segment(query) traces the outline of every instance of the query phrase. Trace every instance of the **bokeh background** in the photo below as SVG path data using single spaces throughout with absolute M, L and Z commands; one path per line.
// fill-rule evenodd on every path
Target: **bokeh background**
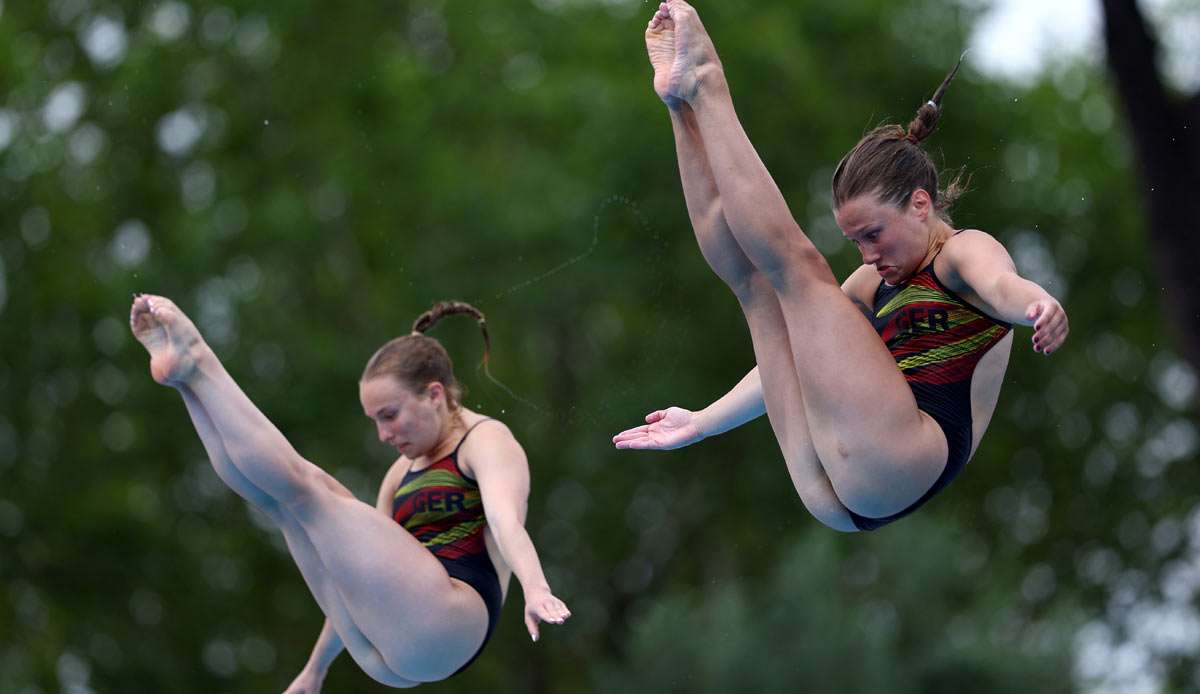
M 766 420 L 669 454 L 616 452 L 608 439 L 659 406 L 701 407 L 730 388 L 754 363 L 738 304 L 702 262 L 688 227 L 667 116 L 652 92 L 641 35 L 653 5 L 625 0 L 540 0 L 339 2 L 0 0 L 0 692 L 280 692 L 305 662 L 323 620 L 277 535 L 214 476 L 178 396 L 150 381 L 144 352 L 126 329 L 131 291 L 165 293 L 187 310 L 246 391 L 305 455 L 370 500 L 391 458 L 357 405 L 356 380 L 367 357 L 437 299 L 472 300 L 490 317 L 494 382 L 477 369 L 483 347 L 471 321 L 448 321 L 435 330 L 454 355 L 472 407 L 508 422 L 529 453 L 534 483 L 528 525 L 553 586 L 575 615 L 531 645 L 520 622 L 521 594 L 515 583 L 493 642 L 468 673 L 427 690 L 561 692 L 1182 692 L 1200 689 L 1200 472 L 1197 468 L 1196 314 L 1179 310 L 1194 291 L 1200 183 L 1198 29 L 1158 69 L 1148 39 L 1200 25 L 1196 4 L 1100 1 L 1109 36 L 1014 80 L 966 66 L 946 98 L 946 115 L 930 149 L 948 171 L 966 167 L 974 189 L 956 208 L 956 224 L 988 230 L 1007 244 L 1022 271 L 1060 296 L 1072 317 L 1071 340 L 1050 359 L 1032 352 L 1022 328 L 994 423 L 964 476 L 917 514 L 873 534 L 838 535 L 809 518 L 795 495 Z M 991 3 L 951 0 L 700 3 L 699 10 L 721 51 L 743 122 L 801 222 L 843 276 L 858 258 L 831 220 L 828 183 L 834 163 L 873 124 L 910 118 L 952 65 Z M 328 692 L 384 691 L 342 655 L 325 683 Z M 1119 60 L 1142 57 L 1132 73 L 1163 89 L 1141 94 L 1117 78 Z M 1148 144 L 1159 143 L 1174 168 L 1162 174 Z M 1138 130 L 1138 115 L 1174 113 Z

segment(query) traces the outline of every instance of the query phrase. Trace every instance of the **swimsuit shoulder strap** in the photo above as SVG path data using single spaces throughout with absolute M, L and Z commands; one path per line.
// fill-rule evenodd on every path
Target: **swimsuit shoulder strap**
M 484 418 L 474 424 L 465 432 L 452 453 L 448 456 L 455 468 L 462 477 L 472 483 L 476 483 L 476 480 L 465 472 L 460 465 L 458 457 L 459 450 L 465 441 L 468 435 L 478 426 L 488 421 L 492 421 L 493 418 Z
M 488 421 L 493 421 L 493 418 L 484 418 L 477 422 L 466 430 L 451 455 L 457 459 L 458 452 L 468 436 L 476 427 Z

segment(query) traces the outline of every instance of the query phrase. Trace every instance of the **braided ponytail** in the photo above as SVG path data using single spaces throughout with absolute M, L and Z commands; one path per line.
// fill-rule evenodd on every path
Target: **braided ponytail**
M 378 349 L 368 362 L 360 380 L 364 381 L 383 376 L 391 376 L 416 393 L 432 382 L 440 382 L 446 388 L 449 409 L 454 412 L 459 408 L 463 392 L 454 374 L 452 360 L 439 341 L 425 334 L 437 324 L 443 317 L 456 314 L 466 314 L 472 316 L 480 326 L 485 346 L 483 364 L 486 368 L 490 355 L 490 342 L 484 314 L 476 308 L 464 302 L 444 301 L 436 304 L 417 318 L 410 334 L 395 338 Z
M 488 363 L 490 356 L 490 338 L 487 329 L 486 318 L 481 311 L 468 303 L 456 301 L 443 301 L 436 303 L 427 311 L 417 318 L 412 327 L 413 334 L 423 334 L 430 330 L 445 316 L 457 314 L 466 314 L 472 316 L 480 327 L 485 347 L 483 359 L 484 365 Z

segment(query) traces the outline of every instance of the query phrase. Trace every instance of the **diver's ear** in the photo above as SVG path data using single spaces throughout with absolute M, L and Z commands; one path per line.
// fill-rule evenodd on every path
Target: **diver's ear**
M 446 400 L 446 390 L 444 385 L 438 381 L 432 381 L 425 386 L 424 395 L 436 404 L 439 400 L 444 401 Z
M 932 198 L 928 192 L 922 188 L 918 188 L 910 195 L 908 208 L 913 213 L 923 222 L 927 219 L 930 213 L 934 211 L 934 206 Z

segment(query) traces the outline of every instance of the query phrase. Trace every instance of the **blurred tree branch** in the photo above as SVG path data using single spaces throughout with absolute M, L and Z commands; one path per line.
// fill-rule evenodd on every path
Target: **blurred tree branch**
M 1157 65 L 1158 43 L 1135 0 L 1102 0 L 1107 62 L 1130 127 L 1137 161 L 1142 173 L 1144 196 L 1148 218 L 1148 237 L 1155 270 L 1159 278 L 1168 317 L 1183 354 L 1192 365 L 1200 369 L 1200 292 L 1195 291 L 1200 273 L 1200 180 L 1200 139 L 1196 136 L 1200 119 L 1200 92 L 1189 95 L 1172 94 L 1163 82 Z

